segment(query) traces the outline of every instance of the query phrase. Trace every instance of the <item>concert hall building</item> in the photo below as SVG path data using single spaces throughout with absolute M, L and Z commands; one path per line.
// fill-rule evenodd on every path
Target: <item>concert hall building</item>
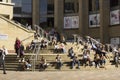
M 63 33 L 68 38 L 70 38 L 72 34 L 77 34 L 81 36 L 90 36 L 98 40 L 103 43 L 109 43 L 116 44 L 120 44 L 120 0 L 12 0 L 13 3 L 15 3 L 14 10 L 14 17 L 13 19 L 17 20 L 24 24 L 29 23 L 27 24 L 33 25 L 37 24 L 38 25 L 45 29 L 54 28 L 61 33 Z M 34 29 L 34 26 L 33 27 Z

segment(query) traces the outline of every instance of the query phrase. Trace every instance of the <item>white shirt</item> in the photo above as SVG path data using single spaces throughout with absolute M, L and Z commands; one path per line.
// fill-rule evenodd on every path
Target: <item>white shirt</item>
M 4 60 L 6 55 L 8 54 L 8 50 L 6 49 L 2 49 L 3 52 L 2 53 L 1 59 Z

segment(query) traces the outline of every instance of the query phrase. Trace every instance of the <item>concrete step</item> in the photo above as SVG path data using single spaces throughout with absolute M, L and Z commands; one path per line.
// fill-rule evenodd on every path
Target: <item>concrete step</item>
M 7 70 L 11 70 L 15 71 L 19 68 L 18 64 L 19 66 L 19 62 L 18 62 L 20 58 L 17 58 L 15 53 L 11 53 L 13 54 L 8 54 L 6 57 L 6 68 Z M 47 61 L 48 62 L 55 62 L 55 57 L 56 59 L 57 54 L 52 54 L 54 53 L 48 54 L 49 53 L 45 54 L 46 53 L 42 54 L 40 53 L 38 56 L 38 61 L 35 63 L 39 64 L 41 56 L 42 57 L 43 56 Z M 67 71 L 72 70 L 78 70 L 80 69 L 75 68 L 73 69 L 69 68 L 71 67 L 66 64 L 63 64 L 62 68 L 60 69 L 64 71 L 65 69 L 65 71 L 69 70 Z M 68 62 L 72 60 L 66 55 L 68 54 L 60 54 L 61 57 L 63 62 L 67 61 Z M 54 67 L 56 66 L 50 66 L 52 65 L 48 66 L 49 67 L 45 70 L 48 71 L 57 71 L 59 70 Z M 90 68 L 88 65 L 86 68 L 83 66 L 81 66 L 80 70 L 94 70 L 96 68 L 92 67 Z M 110 62 L 108 59 L 106 65 L 107 66 L 110 68 L 115 66 L 113 64 L 112 66 Z M 32 54 L 33 55 L 34 54 L 26 53 L 25 56 L 26 58 L 30 58 Z M 37 71 L 39 71 L 39 69 L 34 69 Z M 79 58 L 82 58 L 82 56 L 79 56 Z M 31 62 L 32 64 L 32 59 Z M 110 59 L 112 59 L 111 57 Z

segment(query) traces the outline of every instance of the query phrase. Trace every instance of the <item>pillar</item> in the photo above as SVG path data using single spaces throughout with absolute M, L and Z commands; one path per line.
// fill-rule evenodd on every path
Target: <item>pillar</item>
M 7 1 L 10 3 L 13 1 L 9 0 Z
M 55 30 L 56 28 L 58 32 L 61 33 L 63 32 L 64 22 L 64 0 L 54 0 L 54 24 Z
M 40 3 L 39 5 L 40 1 L 41 0 L 32 0 L 32 24 L 33 24 L 32 28 L 34 29 L 34 25 L 39 25 L 40 21 Z
M 88 19 L 89 21 L 89 16 L 88 11 L 89 11 L 88 7 L 89 3 L 88 2 L 90 1 L 86 0 L 78 0 L 79 2 L 79 32 L 80 36 L 86 36 L 88 33 L 88 29 L 89 23 Z
M 105 43 L 109 43 L 109 31 L 110 17 L 110 6 L 109 2 L 110 4 L 110 0 L 99 0 L 100 8 L 100 41 L 104 44 Z

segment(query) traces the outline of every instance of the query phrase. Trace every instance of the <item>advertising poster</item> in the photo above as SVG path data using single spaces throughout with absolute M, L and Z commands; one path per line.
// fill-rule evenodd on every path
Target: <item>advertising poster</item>
M 113 10 L 115 11 L 111 11 L 110 14 L 110 25 L 113 25 L 120 24 L 120 10 Z
M 67 17 L 64 17 L 64 29 L 70 29 L 79 28 L 79 16 L 71 16 Z
M 120 38 L 119 37 L 117 38 L 111 38 L 110 41 L 111 44 L 120 44 Z
M 100 14 L 93 14 L 89 15 L 89 27 L 99 27 L 100 25 Z

